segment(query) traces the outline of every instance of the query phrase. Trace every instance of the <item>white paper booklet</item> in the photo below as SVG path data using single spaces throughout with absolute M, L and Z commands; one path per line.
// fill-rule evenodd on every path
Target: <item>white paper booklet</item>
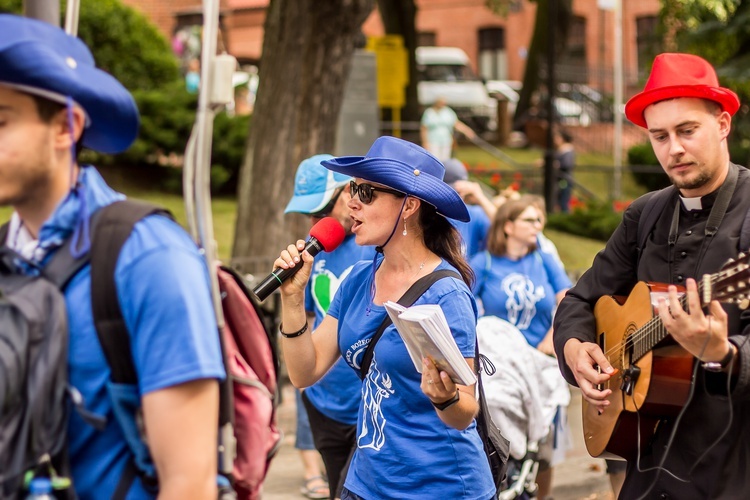
M 433 359 L 439 370 L 447 372 L 455 383 L 463 385 L 473 385 L 477 378 L 461 353 L 451 333 L 446 319 L 440 306 L 436 304 L 424 304 L 406 308 L 395 302 L 388 301 L 384 305 L 397 330 L 404 342 L 417 371 L 422 374 L 422 358 L 427 357 Z

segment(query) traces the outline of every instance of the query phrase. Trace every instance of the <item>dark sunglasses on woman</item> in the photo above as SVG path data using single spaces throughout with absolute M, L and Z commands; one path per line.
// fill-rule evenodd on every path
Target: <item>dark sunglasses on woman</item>
M 391 194 L 400 197 L 404 197 L 406 194 L 393 189 L 377 187 L 367 183 L 362 183 L 358 184 L 354 181 L 350 181 L 350 193 L 352 197 L 358 194 L 360 201 L 364 204 L 371 204 L 373 197 L 373 193 L 377 191 Z

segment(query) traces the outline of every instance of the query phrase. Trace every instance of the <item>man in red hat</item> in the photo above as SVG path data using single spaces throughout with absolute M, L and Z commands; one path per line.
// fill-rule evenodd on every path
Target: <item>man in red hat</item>
M 718 271 L 729 259 L 738 257 L 740 236 L 750 205 L 750 171 L 730 162 L 727 140 L 733 114 L 739 109 L 739 100 L 731 90 L 720 87 L 713 66 L 695 55 L 670 53 L 657 56 L 644 90 L 628 101 L 625 112 L 630 121 L 648 130 L 653 150 L 673 186 L 646 194 L 631 204 L 608 244 L 558 307 L 554 323 L 554 340 L 561 370 L 568 381 L 580 387 L 584 400 L 584 435 L 589 451 L 596 456 L 620 455 L 629 461 L 621 498 L 742 498 L 750 487 L 747 459 L 750 455 L 750 435 L 746 429 L 750 406 L 750 318 L 733 305 L 715 301 L 720 287 L 733 272 L 711 275 L 711 283 L 701 279 Z M 637 282 L 668 283 L 659 294 Z M 735 290 L 744 284 L 741 270 L 731 280 Z M 605 296 L 628 297 L 622 306 L 609 299 Z M 683 357 L 664 357 L 678 351 Z

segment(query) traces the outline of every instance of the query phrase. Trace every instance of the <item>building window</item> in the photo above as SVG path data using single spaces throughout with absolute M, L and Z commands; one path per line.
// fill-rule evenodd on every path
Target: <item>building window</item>
M 436 32 L 430 32 L 424 31 L 417 33 L 417 46 L 436 46 Z
M 558 71 L 558 77 L 561 82 L 580 83 L 588 83 L 588 69 L 586 49 L 586 19 L 581 16 L 573 16 L 570 24 L 568 36 L 567 49 L 559 60 Z
M 487 80 L 508 80 L 508 67 L 504 28 L 500 27 L 480 29 L 478 33 L 479 39 L 479 73 L 481 77 Z
M 658 18 L 655 14 L 650 16 L 644 16 L 636 18 L 637 61 L 638 67 L 639 79 L 645 79 L 650 69 L 651 63 L 656 55 L 661 52 L 661 40 L 658 34 L 659 28 Z

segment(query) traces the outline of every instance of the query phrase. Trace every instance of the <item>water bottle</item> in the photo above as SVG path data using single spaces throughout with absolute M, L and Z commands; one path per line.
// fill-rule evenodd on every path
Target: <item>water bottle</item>
M 26 500 L 54 500 L 54 496 L 52 494 L 52 485 L 49 478 L 41 477 L 33 478 L 29 486 L 29 494 L 26 498 Z

